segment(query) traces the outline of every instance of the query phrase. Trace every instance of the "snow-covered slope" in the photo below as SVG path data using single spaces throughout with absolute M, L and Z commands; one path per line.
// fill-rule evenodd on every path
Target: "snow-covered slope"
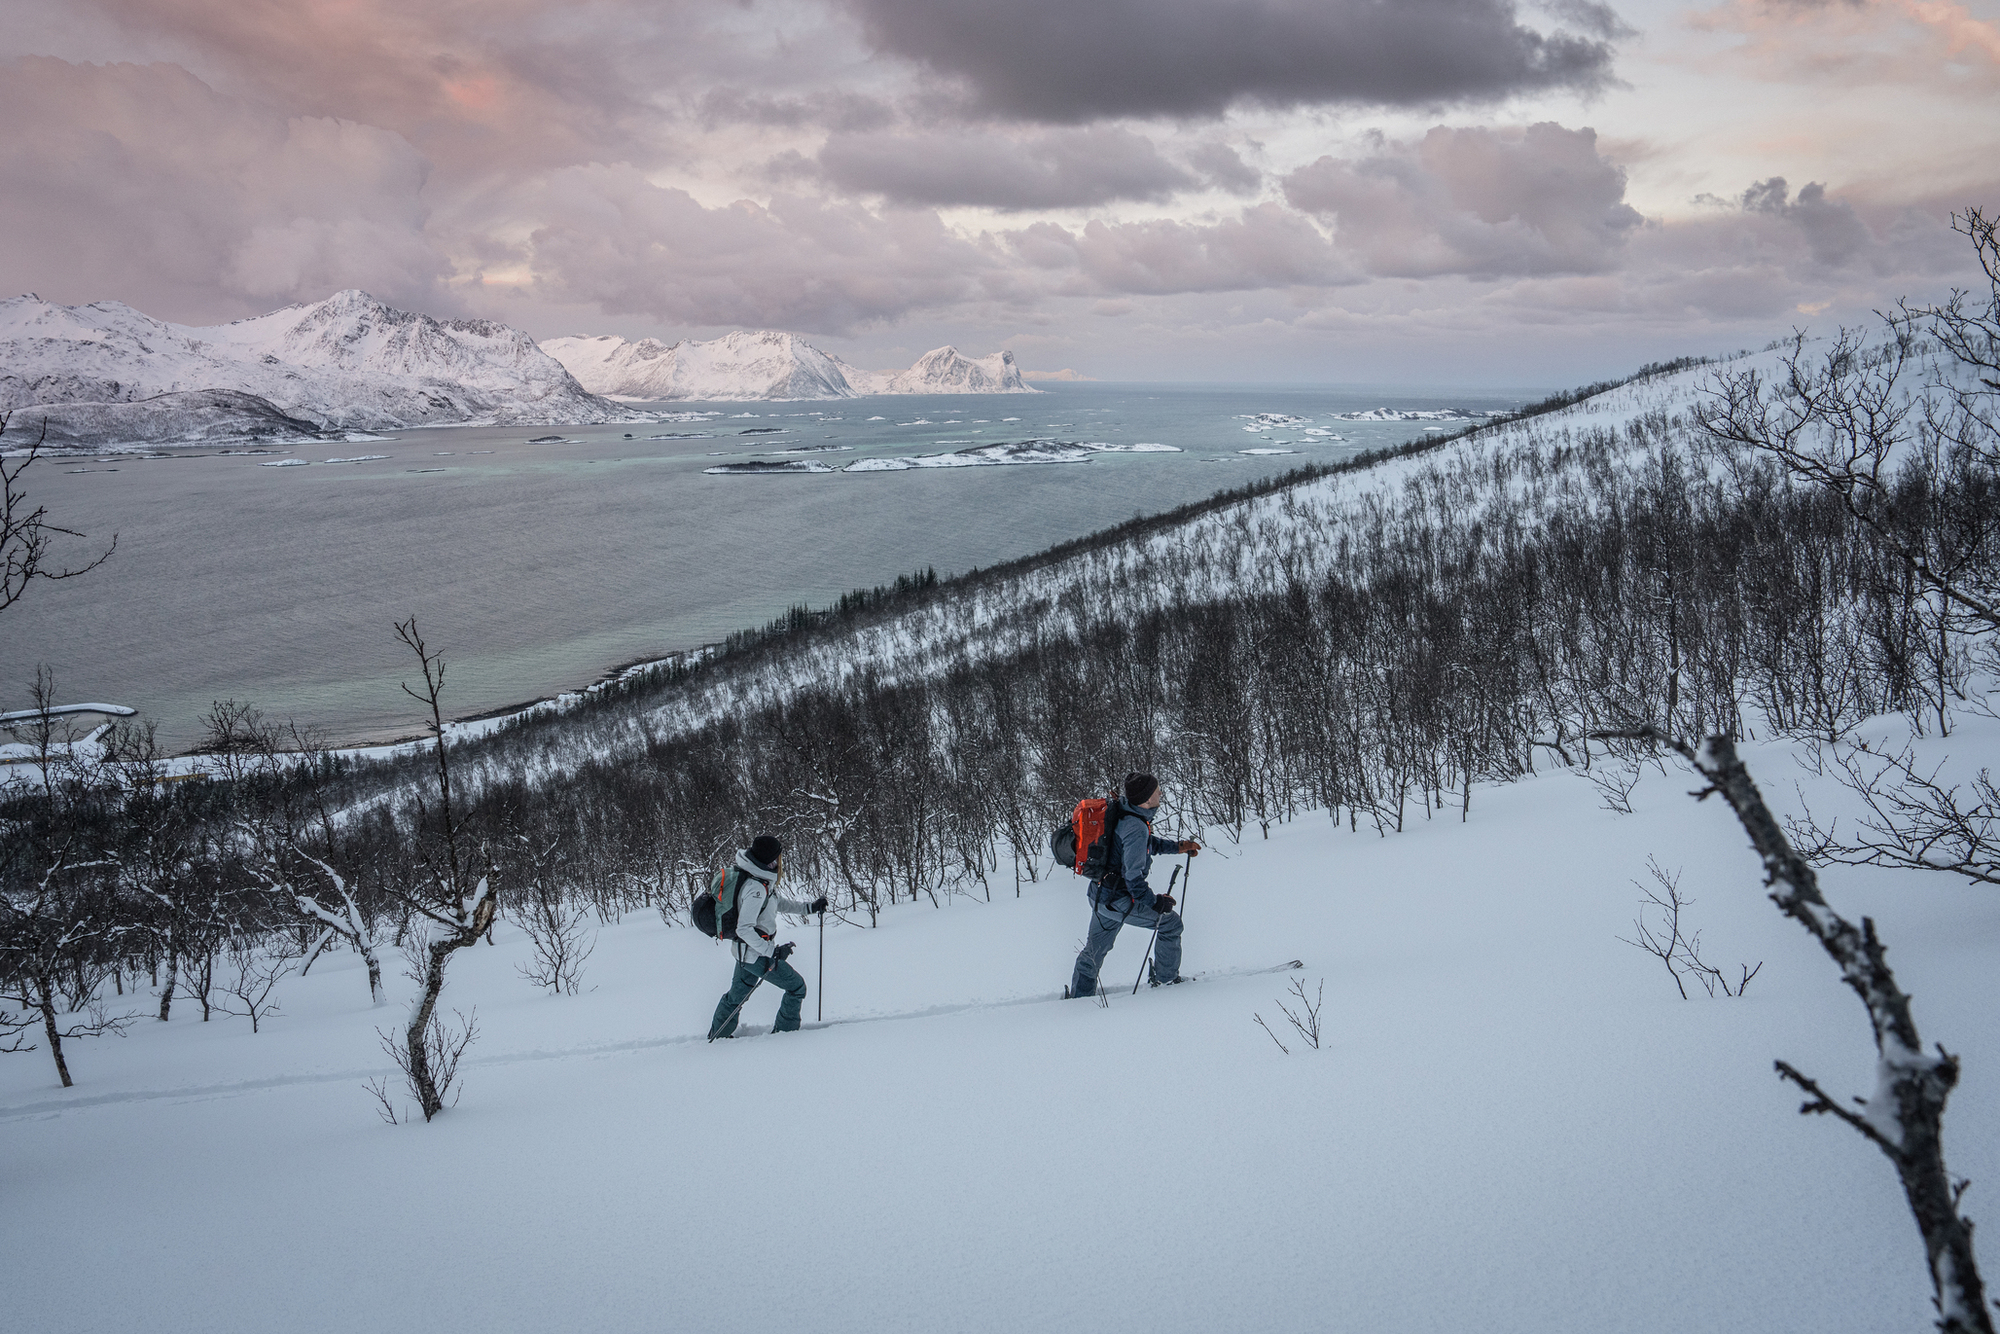
M 173 424 L 188 412 L 179 395 L 221 390 L 260 400 L 233 414 L 225 400 L 212 400 L 195 438 L 219 438 L 235 420 L 243 437 L 257 438 L 274 414 L 305 420 L 323 429 L 373 430 L 454 423 L 575 424 L 615 419 L 620 410 L 587 392 L 523 332 L 484 320 L 444 320 L 392 308 L 356 290 L 214 328 L 162 322 L 115 301 L 68 308 L 30 296 L 0 300 L 0 407 L 24 411 L 20 425 L 32 426 L 37 405 L 127 404 L 127 411 L 57 414 L 65 424 L 79 424 L 78 444 L 180 438 Z
M 431 1124 L 380 1125 L 362 1081 L 392 1073 L 377 1041 L 415 989 L 385 957 L 392 1004 L 373 1010 L 356 956 L 336 953 L 281 983 L 262 1030 L 179 997 L 169 1024 L 144 1016 L 125 1038 L 68 1042 L 74 1089 L 60 1089 L 46 1050 L 0 1057 L 9 1329 L 264 1331 L 766 1331 L 1117 1331 L 1557 1334 L 1925 1330 L 1932 1322 L 1923 1248 L 1883 1155 L 1831 1117 L 1804 1117 L 1771 1061 L 1788 1059 L 1840 1096 L 1870 1093 L 1876 1077 L 1866 1015 L 1809 937 L 1764 898 L 1761 867 L 1722 803 L 1690 800 L 1691 773 L 1647 774 L 1627 816 L 1608 813 L 1583 775 L 1559 771 L 1478 794 L 1468 824 L 1448 812 L 1387 839 L 1311 817 L 1197 857 L 1185 896 L 1186 967 L 1213 980 L 1127 996 L 1148 937 L 1129 929 L 1106 964 L 1109 1005 L 1056 1000 L 1087 918 L 1074 877 L 884 913 L 878 930 L 829 923 L 821 962 L 817 925 L 785 924 L 825 1028 L 707 1045 L 701 1038 L 731 965 L 715 942 L 646 911 L 598 929 L 578 997 L 547 996 L 515 973 L 531 950 L 514 920 L 452 962 L 443 1007 L 478 1016 L 460 1103 Z M 1964 1061 L 1946 1122 L 1950 1167 L 1980 1184 L 2000 1179 L 2000 1026 L 1991 1022 L 2000 897 L 1922 873 L 1835 868 L 1824 882 L 1837 909 L 1874 917 L 1924 1029 Z M 1626 944 L 1650 853 L 1679 871 L 1710 958 L 1764 964 L 1744 999 L 1680 998 L 1658 962 Z M 1800 768 L 1788 747 L 1750 746 L 1745 755 L 1773 799 L 1846 815 L 1838 784 Z M 1294 978 L 1323 1003 L 1320 1048 L 1302 1042 L 1275 1007 Z M 105 999 L 110 1013 L 158 1009 L 143 972 Z M 1952 747 L 1990 754 L 2000 731 L 1971 715 Z M 1966 1200 L 1983 1245 L 2000 1208 L 1976 1189 Z M 767 986 L 748 1002 L 745 1031 L 770 1024 L 777 998 Z M 1297 958 L 1299 972 L 1230 974 Z
M 869 670 L 886 684 L 941 676 L 965 663 L 998 660 L 1083 631 L 1094 609 L 1117 602 L 1133 617 L 1162 606 L 1197 605 L 1224 593 L 1280 592 L 1295 581 L 1310 582 L 1339 567 L 1350 542 L 1433 514 L 1460 514 L 1495 536 L 1582 514 L 1603 503 L 1602 479 L 1642 471 L 1660 445 L 1671 443 L 1688 459 L 1704 458 L 1692 415 L 1718 370 L 1773 374 L 1783 349 L 1748 355 L 1724 367 L 1704 366 L 1645 377 L 1547 414 L 1489 424 L 1423 452 L 1313 480 L 1048 561 L 1033 561 L 942 588 L 939 595 L 900 615 L 854 623 L 793 646 L 698 674 L 650 707 L 648 718 L 613 712 L 576 723 L 600 754 L 634 753 L 657 736 L 706 725 L 719 717 L 789 699 L 796 690 Z M 1909 383 L 1932 382 L 1953 373 L 1933 357 L 1910 369 Z
M 1031 393 L 1008 350 L 975 360 L 948 346 L 928 352 L 907 370 L 862 371 L 817 348 L 797 334 L 770 331 L 734 332 L 720 339 L 666 344 L 652 338 L 631 342 L 613 335 L 548 339 L 540 347 L 565 366 L 589 392 L 622 399 L 723 401 L 835 399 L 877 394 Z
M 54 449 L 94 448 L 108 444 L 143 446 L 266 442 L 314 437 L 323 434 L 315 422 L 283 413 L 266 399 L 224 388 L 164 394 L 136 401 L 78 402 L 36 405 L 17 414 L 4 443 L 26 445 L 39 438 Z

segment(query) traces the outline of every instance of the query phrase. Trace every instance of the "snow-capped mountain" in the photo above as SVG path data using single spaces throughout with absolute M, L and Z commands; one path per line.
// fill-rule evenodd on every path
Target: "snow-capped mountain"
M 769 331 L 734 332 L 716 340 L 664 343 L 652 338 L 631 342 L 615 336 L 557 338 L 541 343 L 541 349 L 559 362 L 588 390 L 601 395 L 644 400 L 708 399 L 732 401 L 768 399 L 830 399 L 854 395 L 841 363 L 794 334 Z
M 897 371 L 863 372 L 843 365 L 843 369 L 858 392 L 876 394 L 1040 393 L 1024 381 L 1010 351 L 1002 351 L 980 359 L 968 358 L 950 345 L 925 353 L 910 369 Z
M 523 332 L 492 321 L 444 319 L 398 310 L 354 289 L 326 299 L 215 327 L 183 326 L 155 319 L 116 301 L 67 308 L 32 296 L 0 300 L 0 410 L 69 405 L 50 415 L 50 437 L 78 444 L 270 437 L 277 417 L 303 421 L 320 430 L 375 430 L 448 423 L 573 424 L 603 421 L 622 415 L 616 406 L 591 395 Z M 212 396 L 196 404 L 184 396 L 225 390 L 246 399 Z M 200 430 L 176 429 L 196 406 Z M 81 411 L 81 405 L 119 405 L 119 411 Z M 35 425 L 32 409 L 19 426 Z
M 1010 351 L 974 360 L 948 346 L 927 353 L 907 370 L 863 371 L 817 348 L 795 333 L 745 330 L 710 341 L 683 341 L 668 345 L 652 338 L 634 342 L 612 335 L 550 339 L 541 348 L 563 364 L 589 392 L 622 399 L 731 401 L 836 399 L 875 394 L 1038 393 L 1023 380 Z

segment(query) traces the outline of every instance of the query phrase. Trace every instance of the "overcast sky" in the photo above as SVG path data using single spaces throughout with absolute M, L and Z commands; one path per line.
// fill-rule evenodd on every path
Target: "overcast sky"
M 0 0 L 0 289 L 71 303 L 116 299 L 175 322 L 215 323 L 356 286 L 415 310 L 500 319 L 536 335 L 710 336 L 734 328 L 790 328 L 858 363 L 891 367 L 947 341 L 975 354 L 1009 346 L 1026 367 L 1110 378 L 1567 386 L 1675 355 L 1757 346 L 1799 324 L 1822 328 L 1971 281 L 1968 246 L 1948 229 L 1951 210 L 2000 205 L 2000 0 L 1621 0 L 1012 0 Z

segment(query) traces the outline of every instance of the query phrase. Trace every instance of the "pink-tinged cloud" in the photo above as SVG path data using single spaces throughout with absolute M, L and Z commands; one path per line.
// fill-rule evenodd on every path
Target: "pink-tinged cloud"
M 767 206 L 746 201 L 709 209 L 680 189 L 656 187 L 630 167 L 589 166 L 552 172 L 524 203 L 538 223 L 531 235 L 528 256 L 540 294 L 556 302 L 592 302 L 609 314 L 641 314 L 684 326 L 775 327 L 814 333 L 839 332 L 992 295 L 1006 286 L 986 284 L 999 268 L 991 251 L 957 236 L 929 211 L 889 211 L 878 215 L 857 205 L 780 195 Z
M 673 3 L 559 4 L 552 0 L 72 0 L 105 14 L 132 33 L 171 41 L 200 53 L 197 67 L 215 83 L 292 113 L 358 120 L 399 133 L 448 174 L 553 166 L 623 154 L 638 142 L 658 144 L 656 91 L 700 55 L 695 30 L 674 31 L 679 16 L 706 6 Z
M 1616 266 L 1628 236 L 1643 219 L 1624 202 L 1625 172 L 1597 152 L 1595 131 L 1542 123 L 1519 129 L 1436 127 L 1414 144 L 1378 139 L 1367 155 L 1351 158 L 1324 157 L 1282 178 L 1285 197 L 1293 206 L 1320 217 L 1335 229 L 1338 246 L 1376 276 L 1414 277 L 1456 274 L 1479 277 L 1604 272 Z
M 1727 0 L 1724 4 L 1688 15 L 1686 22 L 1693 28 L 1745 38 L 1739 47 L 1715 57 L 1754 77 L 1774 80 L 1835 83 L 1846 87 L 1866 83 L 1937 85 L 1943 80 L 1958 80 L 1989 91 L 2000 83 L 2000 26 L 1979 17 L 1957 0 Z
M 405 140 L 385 130 L 326 117 L 288 117 L 219 93 L 175 65 L 77 65 L 44 56 L 11 61 L 0 78 L 0 122 L 10 127 L 0 151 L 0 290 L 35 289 L 64 300 L 121 299 L 157 315 L 189 320 L 225 319 L 358 285 L 391 300 L 438 306 L 437 283 L 448 268 L 426 234 L 425 161 Z

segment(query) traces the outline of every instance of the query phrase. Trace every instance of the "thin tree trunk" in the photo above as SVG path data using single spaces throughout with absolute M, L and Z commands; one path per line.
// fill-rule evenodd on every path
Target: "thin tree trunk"
M 170 949 L 166 956 L 166 980 L 162 991 L 158 1017 L 161 1022 L 169 1021 L 171 1006 L 174 998 L 179 972 L 179 963 L 177 951 Z
M 67 1067 L 62 1047 L 62 1041 L 56 1021 L 53 978 L 45 973 L 37 973 L 35 979 L 37 1004 L 42 1016 L 52 1055 L 60 1077 L 62 1088 L 72 1087 L 73 1082 Z

